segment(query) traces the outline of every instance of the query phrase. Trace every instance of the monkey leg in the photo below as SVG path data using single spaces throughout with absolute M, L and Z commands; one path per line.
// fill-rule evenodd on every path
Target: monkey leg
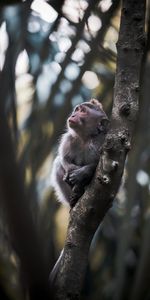
M 84 187 L 81 185 L 75 185 L 72 190 L 72 192 L 70 198 L 70 202 L 69 200 L 71 208 L 73 208 L 77 202 L 80 197 L 84 194 Z

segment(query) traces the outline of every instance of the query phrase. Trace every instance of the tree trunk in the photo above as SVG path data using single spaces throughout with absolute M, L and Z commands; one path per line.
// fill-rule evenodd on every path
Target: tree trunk
M 55 283 L 56 287 L 56 299 L 66 300 L 79 299 L 87 263 L 89 249 L 93 236 L 101 221 L 111 205 L 120 183 L 125 161 L 126 155 L 130 148 L 131 139 L 138 109 L 138 99 L 140 71 L 145 40 L 144 32 L 145 8 L 145 1 L 137 0 L 124 0 L 122 6 L 121 23 L 118 44 L 117 42 L 118 55 L 114 99 L 110 129 L 106 137 L 99 163 L 94 177 L 84 194 L 70 213 L 70 220 L 63 254 Z

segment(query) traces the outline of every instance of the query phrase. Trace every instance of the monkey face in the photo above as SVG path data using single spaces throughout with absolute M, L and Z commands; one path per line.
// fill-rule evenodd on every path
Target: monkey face
M 108 119 L 105 113 L 102 108 L 102 104 L 100 108 L 96 105 L 90 102 L 85 102 L 81 104 L 76 106 L 71 115 L 68 119 L 68 127 L 72 129 L 78 133 L 79 134 L 83 136 L 91 135 L 97 132 L 98 128 L 103 128 L 100 126 L 102 120 L 107 119 L 108 121 Z
M 81 105 L 76 106 L 73 112 L 69 118 L 68 119 L 68 124 L 70 128 L 75 128 L 81 126 L 82 126 L 83 123 L 87 116 L 87 110 L 85 106 L 86 105 L 81 104 Z

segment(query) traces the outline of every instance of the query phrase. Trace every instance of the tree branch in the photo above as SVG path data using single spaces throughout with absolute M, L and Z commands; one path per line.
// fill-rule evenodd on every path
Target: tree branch
M 61 300 L 70 299 L 79 299 L 86 267 L 89 249 L 93 236 L 101 221 L 111 205 L 120 183 L 125 161 L 126 155 L 130 147 L 131 139 L 138 109 L 138 98 L 140 71 L 145 40 L 144 31 L 145 9 L 145 1 L 138 0 L 124 0 L 122 6 L 121 23 L 118 44 L 117 43 L 118 55 L 114 99 L 110 130 L 106 137 L 99 163 L 95 176 L 84 194 L 70 213 L 70 218 L 64 251 L 60 264 L 59 272 L 56 278 L 56 298 Z

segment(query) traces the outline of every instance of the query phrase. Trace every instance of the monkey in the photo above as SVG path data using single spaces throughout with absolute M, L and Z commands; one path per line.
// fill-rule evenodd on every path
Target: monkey
M 52 183 L 59 201 L 64 202 L 69 204 L 71 209 L 74 207 L 78 200 L 83 195 L 86 186 L 90 183 L 96 169 L 100 156 L 102 146 L 109 127 L 109 120 L 105 112 L 104 112 L 102 104 L 96 99 L 91 99 L 90 101 L 84 102 L 76 106 L 67 120 L 67 129 L 66 133 L 62 135 L 58 149 L 58 154 L 53 164 L 52 175 Z M 54 285 L 57 276 L 63 254 L 63 249 L 50 275 L 50 284 Z
M 101 148 L 106 134 L 108 129 L 109 120 L 105 112 L 104 112 L 102 104 L 96 99 L 91 99 L 90 101 L 84 102 L 76 106 L 71 114 L 67 120 L 67 129 L 66 133 L 62 137 L 59 146 L 58 150 L 58 154 L 53 164 L 52 177 L 52 183 L 57 197 L 60 202 L 64 202 L 69 204 L 72 209 L 80 197 L 84 194 L 85 188 L 90 182 L 93 176 L 97 166 L 100 156 Z

